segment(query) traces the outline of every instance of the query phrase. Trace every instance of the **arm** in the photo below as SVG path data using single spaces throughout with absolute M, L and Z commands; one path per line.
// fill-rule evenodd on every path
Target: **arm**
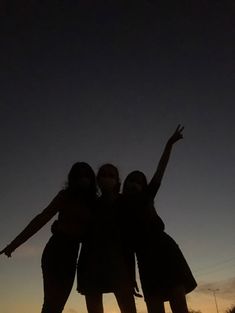
M 152 178 L 148 186 L 148 191 L 152 199 L 155 197 L 161 184 L 162 179 L 169 160 L 172 148 L 175 143 L 179 140 L 183 138 L 182 132 L 184 128 L 180 126 L 182 125 L 178 125 L 174 133 L 173 134 L 169 139 L 166 144 L 165 148 L 158 164 L 157 169 Z
M 34 218 L 19 235 L 8 245 L 1 251 L 0 250 L 0 254 L 4 254 L 10 257 L 13 251 L 21 245 L 31 237 L 45 225 L 58 211 L 61 206 L 63 202 L 64 197 L 63 192 L 60 192 L 44 210 Z

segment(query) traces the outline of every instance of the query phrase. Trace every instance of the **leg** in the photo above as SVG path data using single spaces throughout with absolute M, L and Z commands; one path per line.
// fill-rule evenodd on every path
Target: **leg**
M 86 304 L 88 313 L 103 313 L 103 305 L 102 294 L 100 293 L 95 293 L 93 294 L 85 295 Z
M 41 313 L 60 313 L 62 312 L 70 293 L 73 285 L 74 277 L 75 273 L 74 271 L 74 275 L 70 277 L 65 281 L 63 279 L 63 283 L 59 282 L 52 277 L 44 277 L 44 300 L 43 307 Z
M 148 313 L 165 313 L 164 302 L 156 293 L 152 294 L 145 294 L 145 300 L 147 308 Z
M 120 309 L 121 313 L 136 313 L 136 309 L 135 302 L 134 298 L 133 291 L 125 290 L 125 289 L 123 290 L 119 290 L 115 292 L 114 293 L 118 304 Z
M 75 276 L 76 270 L 76 264 L 78 249 L 79 246 L 75 245 L 72 245 L 57 239 L 55 236 L 52 236 L 44 250 L 42 257 L 43 286 L 44 288 L 44 301 L 41 313 L 61 313 L 68 298 L 72 288 Z
M 173 313 L 188 313 L 188 309 L 186 300 L 185 291 L 183 286 L 177 286 L 172 290 L 170 298 L 170 305 Z

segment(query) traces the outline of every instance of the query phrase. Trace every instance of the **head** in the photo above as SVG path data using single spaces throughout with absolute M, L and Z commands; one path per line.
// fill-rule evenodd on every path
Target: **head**
M 139 171 L 134 171 L 129 174 L 128 175 L 125 180 L 123 186 L 123 194 L 128 195 L 134 195 L 139 194 L 147 189 L 147 180 L 145 174 Z
M 97 176 L 97 182 L 102 194 L 114 193 L 118 193 L 120 189 L 120 181 L 118 169 L 113 165 L 111 164 L 103 164 L 98 171 Z
M 96 192 L 96 181 L 95 174 L 91 167 L 87 163 L 83 162 L 78 162 L 74 164 L 73 165 L 68 175 L 67 189 L 71 191 L 74 193 L 85 194 L 89 194 L 93 196 L 95 196 Z

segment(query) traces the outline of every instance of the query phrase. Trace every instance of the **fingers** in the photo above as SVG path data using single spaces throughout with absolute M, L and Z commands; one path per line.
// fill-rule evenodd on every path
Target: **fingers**
M 180 124 L 179 123 L 175 131 L 171 137 L 170 138 L 170 142 L 173 144 L 177 142 L 179 140 L 183 138 L 183 136 L 182 131 L 184 130 L 184 126 L 183 126 Z
M 5 249 L 4 249 L 0 251 L 0 255 L 5 254 L 7 257 L 11 257 L 12 251 L 8 251 Z
M 176 129 L 175 132 L 178 132 L 181 126 L 181 124 L 178 124 Z
M 178 124 L 178 125 L 173 136 L 177 137 L 178 139 L 182 139 L 183 138 L 183 134 L 182 133 L 184 129 L 184 126 L 181 126 L 181 124 Z
M 183 131 L 185 127 L 183 125 L 179 130 L 179 132 L 182 132 Z
M 134 296 L 141 298 L 143 297 L 141 294 L 135 291 L 134 292 Z
M 181 124 L 178 124 L 175 132 L 179 132 L 180 133 L 184 130 L 184 126 L 181 126 Z

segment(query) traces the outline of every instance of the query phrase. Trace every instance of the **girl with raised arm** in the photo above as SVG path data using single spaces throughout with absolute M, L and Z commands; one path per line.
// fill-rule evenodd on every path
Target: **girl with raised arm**
M 60 191 L 57 195 L 47 207 L 29 223 L 25 229 L 6 247 L 0 253 L 5 254 L 10 257 L 13 251 L 21 245 L 31 237 L 38 231 L 58 213 L 58 218 L 52 226 L 53 235 L 49 240 L 43 252 L 41 262 L 43 275 L 44 301 L 41 313 L 61 313 L 68 298 L 72 288 L 76 271 L 76 266 L 79 247 L 81 242 L 85 238 L 96 198 L 96 182 L 95 175 L 91 167 L 87 163 L 79 162 L 73 165 L 69 173 L 67 186 L 64 190 Z
M 179 247 L 173 239 L 164 232 L 165 227 L 163 222 L 156 212 L 154 206 L 154 199 L 161 184 L 162 178 L 164 173 L 174 144 L 183 138 L 182 132 L 184 128 L 179 125 L 173 135 L 169 138 L 162 155 L 155 174 L 148 185 L 145 175 L 139 171 L 135 171 L 129 174 L 125 180 L 123 188 L 124 207 L 126 214 L 126 230 L 134 235 L 132 240 L 137 259 L 141 284 L 148 311 L 148 313 L 164 313 L 164 301 L 169 301 L 172 309 L 173 313 L 188 313 L 186 298 L 186 294 L 194 289 L 197 284 L 185 259 Z

